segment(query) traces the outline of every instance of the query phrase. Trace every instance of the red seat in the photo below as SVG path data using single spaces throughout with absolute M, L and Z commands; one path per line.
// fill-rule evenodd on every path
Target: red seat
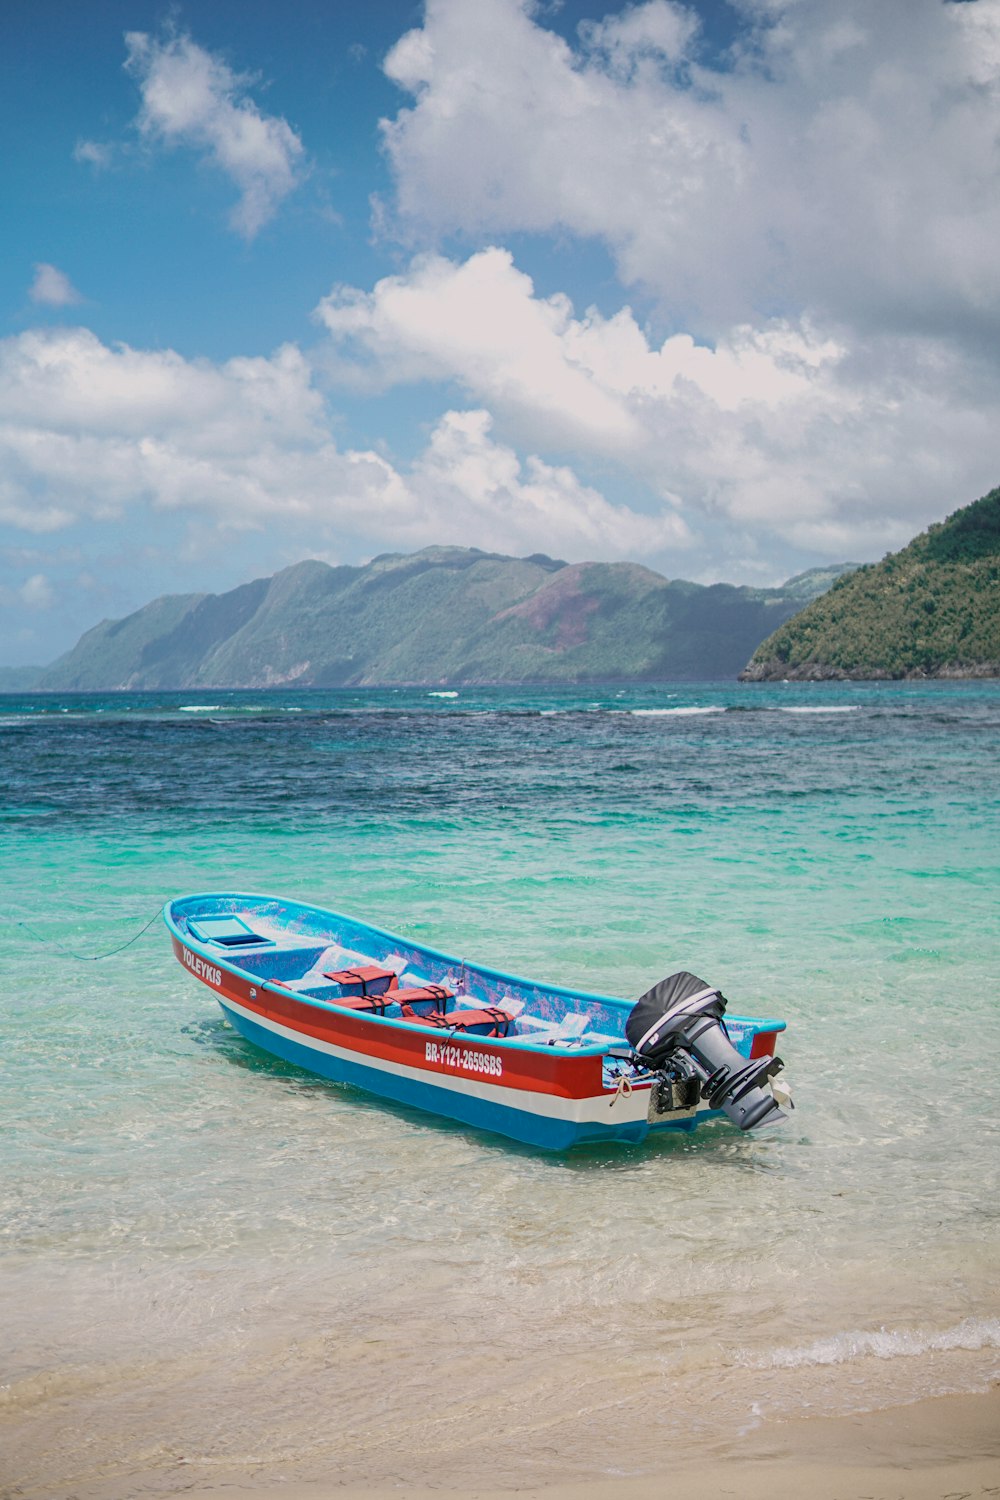
M 467 1032 L 484 1036 L 506 1037 L 515 1018 L 514 1013 L 498 1007 L 488 1007 L 481 1009 L 457 1010 L 443 1015 L 437 1014 L 415 1017 L 423 1024 L 456 1032 Z
M 399 1004 L 404 1018 L 423 1018 L 427 1013 L 444 1012 L 445 1002 L 454 998 L 453 992 L 443 986 L 432 984 L 424 986 L 396 990 L 391 998 Z M 415 1008 L 420 1004 L 428 1008 L 422 1012 Z
M 379 995 L 398 988 L 398 978 L 395 972 L 376 965 L 358 966 L 337 971 L 325 972 L 323 977 L 339 984 L 345 996 L 355 995 L 360 996 Z
M 336 1003 L 357 1012 L 377 1015 L 381 1016 L 385 1015 L 387 1007 L 393 1005 L 395 1001 L 395 992 L 387 991 L 381 994 L 371 994 L 356 996 L 342 996 L 337 998 Z

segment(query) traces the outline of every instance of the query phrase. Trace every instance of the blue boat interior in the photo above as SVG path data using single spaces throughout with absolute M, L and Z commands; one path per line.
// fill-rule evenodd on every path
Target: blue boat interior
M 278 903 L 272 899 L 230 894 L 174 902 L 167 917 L 180 936 L 207 957 L 321 1007 L 345 1007 L 374 1025 L 420 1026 L 450 1024 L 469 1033 L 492 1037 L 498 1045 L 604 1053 L 625 1043 L 625 1023 L 634 1002 L 546 985 L 486 968 L 406 940 L 350 918 L 298 903 Z M 781 1022 L 726 1016 L 726 1030 L 734 1046 L 747 1056 L 757 1031 L 784 1029 Z M 343 978 L 343 971 L 373 966 L 384 974 L 367 992 L 378 994 L 379 1004 L 360 1009 L 358 998 L 369 987 Z M 448 999 L 419 1006 L 395 999 L 397 992 L 418 990 L 441 985 Z M 605 1059 L 606 1085 L 615 1086 L 625 1067 L 619 1059 Z M 487 1012 L 502 1012 L 507 1019 L 499 1028 Z

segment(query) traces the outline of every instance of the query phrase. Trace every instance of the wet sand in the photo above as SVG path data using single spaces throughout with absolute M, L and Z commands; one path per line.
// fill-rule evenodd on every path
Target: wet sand
M 296 1479 L 293 1463 L 283 1466 L 283 1473 L 208 1472 L 200 1462 L 77 1485 L 45 1500 L 136 1500 L 142 1496 L 184 1496 L 186 1500 L 444 1500 L 450 1496 L 474 1500 L 610 1500 L 828 1500 L 977 1500 L 1000 1496 L 1000 1386 L 985 1395 L 939 1397 L 896 1408 L 838 1418 L 805 1418 L 764 1425 L 734 1443 L 703 1447 L 703 1456 L 676 1461 L 670 1452 L 645 1454 L 644 1477 L 606 1474 L 591 1481 L 533 1487 L 498 1473 L 484 1475 L 482 1487 L 451 1483 L 444 1470 L 435 1486 L 410 1486 L 403 1480 L 364 1486 L 339 1484 L 335 1470 L 323 1481 Z M 35 1500 L 34 1491 L 16 1488 L 12 1493 Z

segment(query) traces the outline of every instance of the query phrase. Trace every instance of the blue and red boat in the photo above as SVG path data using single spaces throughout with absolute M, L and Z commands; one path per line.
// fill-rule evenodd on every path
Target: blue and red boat
M 690 1130 L 707 1118 L 724 1114 L 743 1130 L 780 1121 L 791 1100 L 775 1078 L 783 1064 L 774 1056 L 775 1036 L 786 1027 L 781 1020 L 726 1016 L 721 992 L 689 973 L 675 973 L 636 1002 L 534 982 L 467 961 L 316 906 L 266 895 L 209 893 L 179 897 L 163 909 L 175 954 L 188 971 L 214 993 L 226 1017 L 244 1038 L 274 1056 L 334 1081 L 537 1146 L 559 1150 L 590 1141 L 640 1142 L 652 1131 Z

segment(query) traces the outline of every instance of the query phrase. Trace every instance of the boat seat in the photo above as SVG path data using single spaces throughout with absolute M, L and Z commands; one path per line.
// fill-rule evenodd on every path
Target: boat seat
M 581 1040 L 590 1027 L 590 1016 L 586 1013 L 571 1012 L 555 1021 L 549 1021 L 533 1016 L 525 1017 L 523 1023 L 525 1033 L 533 1043 L 549 1045 L 566 1045 Z
M 398 977 L 394 971 L 375 965 L 357 966 L 336 971 L 324 972 L 323 977 L 339 985 L 343 996 L 362 996 L 379 995 L 398 988 Z
M 384 1016 L 388 1008 L 395 1004 L 396 992 L 392 991 L 387 991 L 380 994 L 370 994 L 355 996 L 339 996 L 335 998 L 335 1003 L 356 1012 Z
M 429 1013 L 443 1013 L 445 1009 L 445 1002 L 454 999 L 454 993 L 446 987 L 434 984 L 428 984 L 423 986 L 399 989 L 392 994 L 391 999 L 399 1004 L 403 1017 L 409 1019 L 421 1017 Z M 417 1010 L 418 1005 L 426 1009 Z
M 481 1009 L 456 1010 L 445 1014 L 432 1014 L 416 1017 L 421 1023 L 439 1029 L 493 1037 L 507 1037 L 515 1017 L 514 1012 L 498 1007 L 486 1007 Z

